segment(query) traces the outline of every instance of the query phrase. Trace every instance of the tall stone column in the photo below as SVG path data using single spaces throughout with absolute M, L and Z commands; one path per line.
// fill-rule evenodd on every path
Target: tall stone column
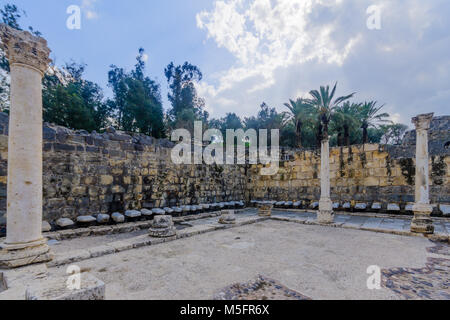
M 319 209 L 317 218 L 319 223 L 323 223 L 325 224 L 334 222 L 334 215 L 330 193 L 330 176 L 329 153 L 329 140 L 322 140 L 321 147 L 321 197 L 319 203 Z
M 430 234 L 434 233 L 434 227 L 431 219 L 432 207 L 430 204 L 429 193 L 429 163 L 428 140 L 428 132 L 434 113 L 420 115 L 412 119 L 412 121 L 416 128 L 417 135 L 416 148 L 416 166 L 415 189 L 415 203 L 413 207 L 414 217 L 411 224 L 411 231 L 417 233 Z
M 43 183 L 42 172 L 42 138 L 43 134 L 42 105 L 42 78 L 48 66 L 50 52 L 46 40 L 36 37 L 25 31 L 19 31 L 1 23 L 0 32 L 3 47 L 9 61 L 11 81 L 10 88 L 11 102 L 10 106 L 8 156 L 7 213 L 7 234 L 6 241 L 0 245 L 0 267 L 13 268 L 51 260 L 52 256 L 49 250 L 46 239 L 42 235 L 42 208 L 43 202 L 42 187 Z

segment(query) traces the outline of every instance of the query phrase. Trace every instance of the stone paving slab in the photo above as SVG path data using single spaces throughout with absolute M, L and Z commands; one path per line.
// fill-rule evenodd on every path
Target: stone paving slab
M 352 216 L 351 218 L 344 222 L 343 227 L 351 226 L 354 227 L 360 227 L 370 218 L 366 217 Z
M 369 217 L 361 227 L 363 229 L 377 229 L 382 230 L 381 228 L 381 224 L 383 219 L 379 218 L 375 218 Z
M 242 226 L 259 222 L 269 219 L 265 217 L 260 217 L 256 215 L 245 215 L 241 216 L 237 216 L 236 224 L 228 225 L 219 224 L 217 218 L 208 218 L 203 221 L 197 220 L 190 223 L 192 227 L 187 228 L 177 231 L 177 236 L 165 238 L 153 238 L 146 234 L 122 240 L 111 242 L 107 244 L 92 247 L 85 249 L 74 250 L 66 252 L 57 253 L 54 260 L 50 261 L 47 265 L 50 267 L 55 267 L 94 258 L 143 247 L 160 244 L 166 242 L 198 235 L 214 231 Z
M 423 235 L 410 232 L 410 227 L 411 219 L 406 219 L 379 217 L 361 216 L 336 214 L 334 222 L 335 223 L 328 225 L 332 227 L 339 227 L 349 229 L 354 229 L 377 232 L 408 236 L 423 236 Z M 309 218 L 305 221 L 297 218 L 299 212 L 295 212 L 291 214 L 285 212 L 281 213 L 275 212 L 271 219 L 282 221 L 313 225 L 320 225 L 315 218 Z M 438 227 L 445 225 L 447 230 L 447 224 L 439 220 L 435 220 L 434 224 L 438 226 L 434 235 L 430 236 L 431 239 L 442 241 L 450 241 L 450 234 L 442 227 Z M 314 213 L 310 213 L 311 215 L 315 215 Z

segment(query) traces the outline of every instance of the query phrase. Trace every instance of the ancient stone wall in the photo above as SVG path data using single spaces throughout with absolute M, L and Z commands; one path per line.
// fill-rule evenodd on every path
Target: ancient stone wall
M 129 135 L 112 131 L 102 134 L 90 134 L 84 131 L 77 132 L 58 126 L 44 125 L 44 172 L 43 176 L 44 186 L 44 220 L 53 221 L 61 217 L 75 218 L 81 215 L 120 212 L 130 209 L 136 209 L 237 200 L 244 199 L 245 185 L 245 169 L 235 166 L 174 165 L 170 158 L 172 143 L 166 140 L 158 140 L 142 135 Z M 0 223 L 4 224 L 6 216 L 6 196 L 8 133 L 8 116 L 0 113 Z
M 385 205 L 391 202 L 397 203 L 403 206 L 409 202 L 414 202 L 416 131 L 412 130 L 405 134 L 402 144 L 397 146 L 372 144 L 347 147 L 331 148 L 330 153 L 331 185 L 331 196 L 334 201 L 348 202 L 349 201 L 380 202 Z M 320 197 L 320 151 L 304 151 L 286 150 L 281 158 L 290 160 L 281 163 L 281 169 L 278 174 L 272 177 L 265 177 L 258 175 L 259 169 L 254 165 L 250 171 L 250 177 L 247 187 L 250 193 L 250 197 L 256 199 L 272 199 L 282 201 L 305 200 L 313 200 L 318 201 Z M 450 204 L 450 116 L 442 116 L 433 118 L 429 132 L 429 164 L 431 179 L 430 197 L 433 204 Z
M 192 165 L 175 165 L 171 162 L 170 153 L 173 144 L 166 140 L 157 140 L 147 136 L 135 134 L 129 135 L 111 130 L 102 134 L 80 131 L 76 132 L 65 128 L 46 124 L 44 128 L 44 220 L 53 221 L 61 217 L 75 218 L 80 215 L 115 212 L 124 210 L 239 200 L 263 199 L 284 201 L 305 200 L 320 200 L 320 151 L 299 151 L 293 150 L 282 153 L 279 173 L 274 176 L 263 176 L 259 174 L 261 165 L 226 165 L 222 166 Z M 334 201 L 394 202 L 404 204 L 414 201 L 415 147 L 411 141 L 412 134 L 408 132 L 404 144 L 399 146 L 383 146 L 375 144 L 330 149 L 331 195 Z M 431 132 L 431 136 L 438 136 L 440 140 L 430 139 L 431 200 L 433 204 L 450 203 L 450 149 L 445 146 L 449 134 L 448 121 L 441 133 Z M 4 224 L 6 217 L 6 192 L 8 145 L 8 116 L 0 112 L 0 224 Z M 435 126 L 443 129 L 442 117 Z
M 335 201 L 357 201 L 389 203 L 393 202 L 403 204 L 414 201 L 415 157 L 415 147 L 409 146 L 384 146 L 376 144 L 367 144 L 358 146 L 334 148 L 330 150 L 331 197 Z M 283 201 L 308 200 L 320 200 L 320 153 L 312 151 L 302 151 L 300 152 L 290 152 L 293 160 L 280 163 L 280 172 L 274 176 L 262 176 L 258 174 L 260 169 L 255 165 L 251 166 L 248 187 L 251 199 L 271 199 Z M 431 202 L 436 203 L 450 203 L 450 155 L 448 151 L 438 154 L 430 152 L 431 187 Z

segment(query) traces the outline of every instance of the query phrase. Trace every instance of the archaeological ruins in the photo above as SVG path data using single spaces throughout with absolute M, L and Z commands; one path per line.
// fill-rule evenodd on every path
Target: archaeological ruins
M 308 299 L 335 298 L 344 292 L 346 298 L 415 298 L 450 299 L 448 288 L 448 260 L 444 263 L 450 237 L 450 116 L 434 117 L 433 113 L 418 116 L 411 120 L 416 129 L 407 133 L 402 144 L 397 146 L 372 144 L 330 148 L 328 140 L 322 141 L 321 150 L 281 150 L 279 172 L 274 175 L 260 175 L 264 165 L 176 165 L 169 159 L 174 143 L 138 134 L 130 134 L 110 129 L 103 133 L 78 131 L 42 122 L 41 80 L 48 66 L 50 50 L 44 39 L 1 25 L 0 34 L 11 67 L 11 112 L 0 117 L 0 299 L 116 299 L 125 298 L 152 299 L 163 298 L 226 299 L 243 298 L 232 283 L 240 283 L 257 288 L 253 282 L 266 284 L 266 293 L 251 289 L 250 299 L 262 299 L 271 293 L 276 298 Z M 383 290 L 371 293 L 365 288 L 367 267 L 378 262 L 366 255 L 367 251 L 386 258 L 383 268 Z M 400 291 L 402 281 L 408 281 L 408 271 L 424 277 L 433 273 L 433 288 L 411 292 Z M 321 291 L 324 285 L 316 275 L 300 277 L 316 270 L 326 277 L 333 277 L 321 269 L 328 265 L 351 284 L 347 287 L 334 278 L 337 287 Z M 69 266 L 81 267 L 81 287 L 71 289 L 67 284 Z M 329 261 L 334 256 L 342 265 L 359 275 L 352 277 Z M 399 275 L 390 271 L 400 265 L 405 271 Z M 168 282 L 180 285 L 177 292 L 166 286 Z M 136 261 L 132 272 L 126 272 L 132 261 Z M 343 244 L 351 245 L 353 249 L 341 250 Z M 193 292 L 187 291 L 191 284 L 199 290 Z M 121 272 L 119 281 L 113 276 Z

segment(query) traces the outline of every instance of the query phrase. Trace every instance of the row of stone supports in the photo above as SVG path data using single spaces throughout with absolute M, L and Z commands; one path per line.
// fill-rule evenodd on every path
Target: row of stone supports
M 411 232 L 427 234 L 434 234 L 434 227 L 431 218 L 432 208 L 429 197 L 429 164 L 428 141 L 428 131 L 434 114 L 430 113 L 417 116 L 411 120 L 415 126 L 417 134 L 416 149 L 416 167 L 415 190 L 415 204 L 413 207 L 414 217 L 411 224 Z M 323 140 L 321 146 L 321 196 L 319 204 L 318 219 L 319 223 L 329 224 L 334 222 L 334 216 L 330 194 L 330 177 L 329 154 L 329 140 Z

